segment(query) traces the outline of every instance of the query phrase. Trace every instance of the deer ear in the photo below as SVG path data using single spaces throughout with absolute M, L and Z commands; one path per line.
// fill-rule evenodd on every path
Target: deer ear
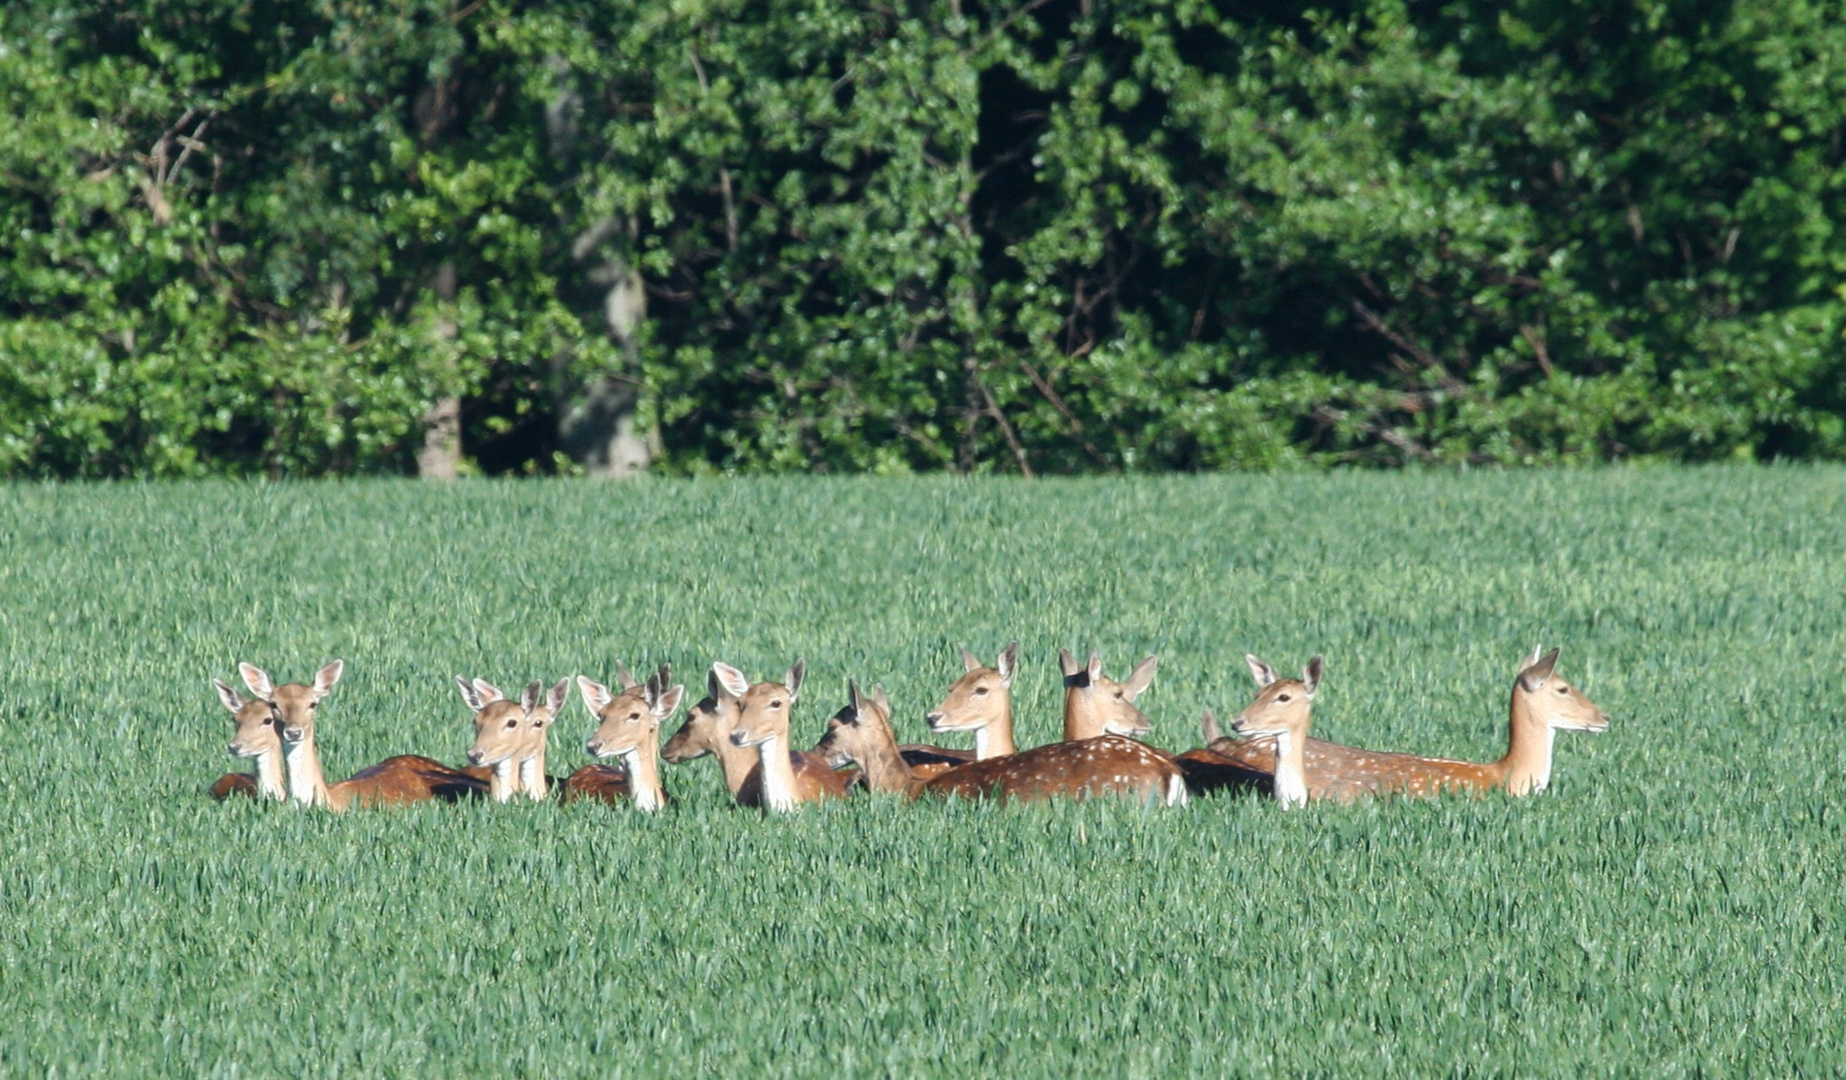
M 800 688 L 804 680 L 806 671 L 805 660 L 798 658 L 787 674 L 784 684 L 788 690 L 791 705 L 798 699 Z
M 1541 659 L 1543 652 L 1543 648 L 1542 643 L 1536 645 L 1530 655 L 1521 663 L 1520 668 L 1521 671 L 1534 665 Z
M 456 684 L 465 703 L 472 711 L 479 713 L 484 707 L 487 702 L 480 693 L 477 687 L 458 674 L 455 678 Z
M 1146 690 L 1153 680 L 1157 665 L 1157 657 L 1149 656 L 1134 668 L 1124 686 L 1125 695 L 1131 703 Z
M 567 697 L 570 679 L 567 677 L 560 680 L 552 686 L 547 694 L 545 703 L 547 708 L 554 716 L 562 707 Z
M 1101 660 L 1099 652 L 1093 650 L 1089 658 L 1086 670 L 1090 684 L 1093 684 L 1102 678 L 1103 673 Z
M 1068 649 L 1060 648 L 1059 653 L 1060 672 L 1067 680 L 1078 673 L 1081 669 L 1074 656 Z
M 325 666 L 316 673 L 312 686 L 316 698 L 322 697 L 331 691 L 340 679 L 343 673 L 343 660 L 336 659 Z
M 585 676 L 579 675 L 577 681 L 582 698 L 586 707 L 594 717 L 600 718 L 600 713 L 614 698 L 609 688 Z
M 268 673 L 255 665 L 241 662 L 238 666 L 240 674 L 247 688 L 259 699 L 272 700 L 274 693 L 273 683 Z
M 998 656 L 996 664 L 996 670 L 1000 675 L 1004 686 L 1010 687 L 1017 669 L 1019 643 L 1015 641 L 1009 643 Z
M 212 681 L 221 702 L 227 709 L 235 713 L 241 710 L 245 702 L 235 689 L 220 680 L 214 678 Z
M 673 685 L 658 695 L 652 706 L 652 712 L 655 717 L 663 720 L 673 714 L 679 706 L 683 698 L 685 690 L 684 685 Z
M 872 694 L 872 701 L 888 718 L 891 714 L 891 704 L 882 685 L 875 685 Z
M 964 673 L 971 672 L 983 666 L 979 658 L 965 648 L 961 648 L 960 651 L 962 661 L 964 665 Z
M 497 686 L 481 678 L 474 678 L 472 684 L 481 701 L 487 703 L 504 700 L 504 694 Z
M 616 662 L 617 673 L 623 690 L 632 689 L 639 685 L 623 664 L 618 659 Z
M 521 695 L 520 704 L 523 710 L 530 712 L 539 706 L 544 687 L 540 681 L 534 680 L 525 687 Z
M 1313 699 L 1322 676 L 1323 662 L 1322 656 L 1316 654 L 1308 663 L 1304 670 L 1303 681 L 1306 694 L 1309 699 Z
M 1519 684 L 1529 692 L 1540 690 L 1553 674 L 1562 647 L 1555 647 L 1530 663 L 1519 675 Z
M 1268 686 L 1277 681 L 1278 676 L 1272 666 L 1251 654 L 1246 654 L 1246 662 L 1258 687 L 1263 688 Z
M 714 662 L 711 671 L 713 683 L 714 696 L 720 698 L 727 696 L 741 698 L 749 690 L 749 680 L 737 669 L 721 662 Z
M 1218 722 L 1212 710 L 1207 708 L 1203 710 L 1201 722 L 1201 735 L 1205 744 L 1209 745 L 1217 741 L 1222 737 Z

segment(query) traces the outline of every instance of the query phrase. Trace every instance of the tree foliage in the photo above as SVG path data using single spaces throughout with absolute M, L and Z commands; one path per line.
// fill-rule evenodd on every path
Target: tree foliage
M 1217 5 L 1175 0 L 848 5 L 819 0 L 645 4 L 625 0 L 20 0 L 0 15 L 0 280 L 0 475 L 88 476 L 407 469 L 432 402 L 463 394 L 469 451 L 487 468 L 553 468 L 556 418 L 589 377 L 631 381 L 669 469 L 1073 472 L 1361 463 L 1840 456 L 1846 452 L 1846 248 L 1835 235 L 1846 177 L 1846 23 L 1812 0 L 1641 0 Z M 602 316 L 612 267 L 639 270 L 649 302 L 636 349 L 618 349 Z

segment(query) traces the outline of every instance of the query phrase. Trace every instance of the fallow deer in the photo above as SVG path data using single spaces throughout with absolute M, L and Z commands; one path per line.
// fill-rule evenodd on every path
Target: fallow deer
M 767 681 L 751 685 L 739 670 L 718 662 L 712 668 L 723 689 L 737 701 L 738 715 L 728 738 L 735 746 L 756 748 L 759 757 L 760 803 L 766 809 L 778 812 L 792 811 L 800 804 L 847 796 L 845 781 L 822 761 L 823 769 L 813 772 L 796 770 L 790 752 L 790 716 L 805 675 L 805 662 L 797 660 L 781 683 Z M 738 800 L 743 802 L 747 783 Z
M 1184 776 L 1167 753 L 1135 741 L 1119 732 L 1145 733 L 1151 725 L 1133 702 L 1152 680 L 1155 661 L 1150 658 L 1137 667 L 1127 684 L 1104 679 L 1099 658 L 1093 655 L 1089 664 L 1080 669 L 1067 651 L 1061 655 L 1066 677 L 1065 730 L 1079 738 L 957 766 L 927 781 L 923 789 L 927 794 L 973 798 L 991 795 L 1029 800 L 1061 796 L 1083 798 L 1100 795 L 1118 795 L 1178 806 L 1189 800 Z M 934 730 L 977 730 L 999 725 L 1008 747 L 1011 743 L 1010 701 L 999 709 L 952 711 L 955 695 L 930 717 Z M 1091 730 L 1105 733 L 1084 738 Z
M 455 680 L 464 701 L 475 714 L 475 739 L 466 756 L 470 768 L 460 771 L 487 782 L 489 795 L 495 802 L 508 803 L 522 788 L 519 770 L 523 758 L 530 753 L 533 731 L 528 714 L 539 702 L 541 686 L 537 681 L 528 685 L 517 703 L 507 700 L 497 686 L 480 679 L 470 680 L 458 675 Z
M 627 686 L 618 694 L 585 676 L 578 676 L 579 689 L 587 709 L 598 721 L 598 727 L 586 743 L 586 751 L 596 758 L 621 757 L 625 768 L 620 771 L 590 765 L 572 776 L 565 784 L 565 801 L 592 797 L 612 802 L 627 798 L 641 811 L 661 810 L 667 800 L 661 784 L 659 762 L 659 725 L 678 708 L 684 693 L 683 685 L 668 686 L 671 671 L 664 663 L 644 686 Z M 623 669 L 623 681 L 631 679 Z M 589 774 L 590 768 L 604 771 Z
M 487 783 L 425 757 L 407 755 L 390 758 L 334 784 L 326 783 L 315 744 L 314 712 L 321 700 L 331 691 L 343 672 L 343 661 L 335 660 L 318 671 L 311 685 L 294 684 L 274 685 L 267 673 L 251 664 L 239 664 L 240 673 L 251 693 L 271 705 L 276 714 L 291 799 L 303 805 L 321 806 L 340 812 L 355 806 L 394 805 L 438 798 L 451 800 L 465 796 L 487 794 Z
M 708 754 L 716 755 L 727 790 L 739 805 L 755 807 L 762 805 L 762 777 L 757 751 L 737 745 L 731 738 L 741 713 L 740 699 L 721 681 L 716 664 L 708 674 L 708 696 L 688 708 L 688 715 L 677 732 L 662 746 L 661 757 L 670 764 L 682 764 Z M 845 778 L 836 775 L 823 758 L 813 753 L 790 750 L 790 765 L 801 785 L 831 787 L 836 781 L 845 788 Z
M 956 751 L 938 747 L 914 746 L 903 748 L 922 753 L 904 755 L 925 779 L 972 760 L 986 760 L 1015 754 L 1010 689 L 1017 670 L 1018 643 L 1010 642 L 1001 652 L 992 667 L 984 666 L 976 656 L 963 648 L 964 674 L 952 684 L 945 699 L 924 717 L 932 733 L 972 732 L 975 747 L 971 759 Z
M 869 697 L 861 693 L 855 682 L 849 682 L 849 703 L 830 719 L 827 732 L 813 750 L 836 770 L 854 764 L 862 771 L 867 789 L 876 793 L 895 794 L 911 800 L 921 794 L 927 778 L 938 774 L 934 769 L 926 773 L 905 759 L 890 724 L 891 706 L 882 686 L 875 686 Z
M 1499 787 L 1518 797 L 1547 788 L 1552 767 L 1555 733 L 1561 730 L 1600 732 L 1608 727 L 1608 715 L 1554 672 L 1560 649 L 1543 652 L 1540 648 L 1524 663 L 1514 683 L 1509 710 L 1508 750 L 1500 759 L 1486 764 L 1377 751 L 1327 744 L 1318 759 L 1307 753 L 1311 704 L 1320 679 L 1320 657 L 1314 658 L 1301 681 L 1280 679 L 1272 667 L 1253 656 L 1245 657 L 1260 690 L 1257 699 L 1234 721 L 1233 728 L 1252 742 L 1263 736 L 1276 736 L 1271 750 L 1277 799 L 1286 807 L 1322 797 L 1344 801 L 1380 794 L 1431 795 L 1446 791 L 1484 791 Z
M 261 799 L 284 800 L 287 796 L 276 710 L 268 702 L 258 699 L 245 700 L 234 688 L 215 678 L 213 684 L 223 705 L 232 712 L 235 730 L 227 751 L 235 758 L 253 760 L 254 773 L 228 773 L 218 779 L 209 789 L 213 797 L 220 800 L 239 794 Z

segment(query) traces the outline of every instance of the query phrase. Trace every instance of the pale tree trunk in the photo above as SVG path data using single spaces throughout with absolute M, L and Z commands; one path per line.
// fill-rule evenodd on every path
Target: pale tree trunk
M 424 442 L 417 456 L 418 477 L 425 480 L 452 481 L 457 479 L 461 454 L 460 417 L 460 397 L 448 396 L 439 400 L 421 419 L 424 431 Z M 457 293 L 457 271 L 453 260 L 445 260 L 439 265 L 431 288 L 439 301 L 452 303 Z M 445 342 L 453 339 L 458 329 L 451 319 L 443 318 L 436 327 L 437 337 Z
M 654 449 L 638 432 L 636 383 L 606 372 L 574 387 L 561 375 L 569 357 L 559 357 L 559 436 L 563 449 L 592 477 L 623 478 L 647 471 Z M 585 280 L 603 290 L 603 316 L 608 332 L 619 347 L 629 373 L 637 369 L 638 330 L 646 315 L 646 293 L 640 273 L 619 257 L 598 257 L 603 245 L 623 231 L 621 223 L 609 217 L 595 222 L 571 244 L 573 260 L 584 268 Z M 566 64 L 560 57 L 549 62 L 558 79 L 559 93 L 546 109 L 546 124 L 553 155 L 566 158 L 574 152 L 578 134 L 576 115 L 581 102 L 568 84 Z

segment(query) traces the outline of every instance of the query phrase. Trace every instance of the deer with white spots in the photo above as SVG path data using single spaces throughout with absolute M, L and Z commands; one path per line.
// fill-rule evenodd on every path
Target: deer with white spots
M 283 753 L 275 708 L 265 700 L 243 698 L 234 688 L 215 678 L 213 682 L 221 702 L 233 715 L 235 730 L 227 751 L 234 757 L 254 761 L 253 773 L 229 773 L 220 777 L 209 789 L 214 798 L 222 800 L 233 795 L 244 795 L 254 798 L 280 801 L 288 797 L 283 765 Z
M 748 682 L 740 674 L 728 685 L 720 678 L 719 669 L 736 670 L 716 663 L 708 674 L 708 696 L 689 707 L 686 719 L 661 750 L 661 757 L 670 764 L 681 764 L 709 754 L 716 756 L 723 780 L 734 800 L 741 806 L 760 807 L 763 803 L 763 777 L 758 751 L 735 743 L 731 737 L 741 717 L 741 694 L 733 692 L 739 684 L 748 690 Z M 810 752 L 790 750 L 788 756 L 797 787 L 847 791 L 847 779 L 837 774 L 822 757 Z
M 796 771 L 790 752 L 790 717 L 805 675 L 805 663 L 797 659 L 782 683 L 764 681 L 753 685 L 735 667 L 715 662 L 713 672 L 728 697 L 736 699 L 737 716 L 728 738 L 737 747 L 755 747 L 759 760 L 760 804 L 769 811 L 787 812 L 802 804 L 846 796 L 845 781 L 823 762 L 821 771 Z
M 677 710 L 684 693 L 683 685 L 668 686 L 671 670 L 664 663 L 644 685 L 633 685 L 631 676 L 617 665 L 625 686 L 621 693 L 580 675 L 577 682 L 585 705 L 599 725 L 586 744 L 586 751 L 596 758 L 621 758 L 624 768 L 616 771 L 606 766 L 585 766 L 565 782 L 564 799 L 597 798 L 610 802 L 626 799 L 640 811 L 659 811 L 668 800 L 660 779 L 660 724 Z
M 343 662 L 336 660 L 318 671 L 312 683 L 275 686 L 267 673 L 251 664 L 238 665 L 249 691 L 272 707 L 278 725 L 290 798 L 299 804 L 323 807 L 340 812 L 356 806 L 398 805 L 435 799 L 451 800 L 488 793 L 488 782 L 425 757 L 408 754 L 390 758 L 331 785 L 324 778 L 315 742 L 315 711 L 343 673 Z
M 994 756 L 956 767 L 929 779 L 922 790 L 931 795 L 971 798 L 990 796 L 1028 800 L 1055 797 L 1121 796 L 1168 805 L 1182 805 L 1189 799 L 1184 777 L 1169 755 L 1127 736 L 1145 734 L 1152 726 L 1133 702 L 1150 685 L 1156 665 L 1153 657 L 1143 661 L 1126 682 L 1118 683 L 1103 676 L 1100 658 L 1093 653 L 1088 664 L 1079 667 L 1068 652 L 1060 654 L 1065 676 L 1065 741 L 1007 755 Z M 978 748 L 981 731 L 988 731 L 990 748 L 996 724 L 1006 747 L 1012 744 L 1010 701 L 1001 708 L 955 710 L 956 695 L 930 715 L 932 730 L 976 730 Z
M 1272 667 L 1252 655 L 1245 658 L 1259 687 L 1258 697 L 1232 723 L 1243 741 L 1219 739 L 1210 748 L 1223 756 L 1272 773 L 1276 798 L 1286 807 L 1301 805 L 1313 798 L 1345 802 L 1383 794 L 1421 796 L 1450 791 L 1485 791 L 1500 787 L 1516 797 L 1543 791 L 1550 779 L 1556 731 L 1600 732 L 1608 727 L 1608 715 L 1554 672 L 1559 649 L 1547 652 L 1535 650 L 1515 679 L 1510 707 L 1508 751 L 1498 761 L 1478 763 L 1368 750 L 1307 739 L 1312 703 L 1321 680 L 1321 657 L 1313 657 L 1300 680 L 1280 678 Z

